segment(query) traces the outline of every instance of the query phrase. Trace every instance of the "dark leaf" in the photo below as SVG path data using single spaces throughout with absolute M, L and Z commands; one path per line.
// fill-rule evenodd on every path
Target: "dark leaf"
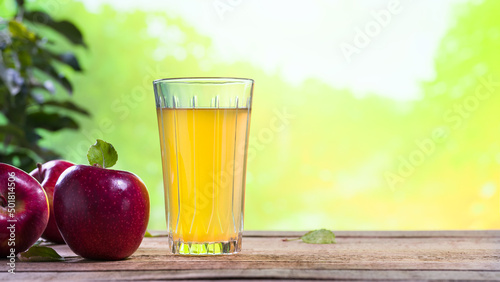
M 16 2 L 18 6 L 19 7 L 23 7 L 25 2 L 24 0 L 16 0 Z
M 77 58 L 74 53 L 70 52 L 66 52 L 59 54 L 52 52 L 48 50 L 41 49 L 41 53 L 42 53 L 44 57 L 49 57 L 69 66 L 75 70 L 76 71 L 82 71 L 82 70 Z
M 63 129 L 78 129 L 78 125 L 72 118 L 56 113 L 34 112 L 36 113 L 31 113 L 27 115 L 27 126 L 34 128 L 40 128 L 45 129 L 51 131 L 57 131 Z
M 60 261 L 64 261 L 64 258 L 59 255 L 54 249 L 48 247 L 40 246 L 33 246 L 26 251 L 27 252 L 22 252 L 18 254 L 18 257 L 20 261 L 25 262 L 41 262 Z
M 46 148 L 40 147 L 37 145 L 36 147 L 32 147 L 33 152 L 37 154 L 38 156 L 44 160 L 51 160 L 60 158 L 61 156 L 57 153 L 53 151 Z
M 66 52 L 56 57 L 56 59 L 63 63 L 68 65 L 74 69 L 76 71 L 80 71 L 82 70 L 80 65 L 76 57 L 73 53 L 69 52 Z
M 86 47 L 85 43 L 83 41 L 83 37 L 79 29 L 75 25 L 68 21 L 62 20 L 64 21 L 54 21 L 51 16 L 44 12 L 38 11 L 34 11 L 30 12 L 25 12 L 24 18 L 29 21 L 36 24 L 42 24 L 47 26 L 53 29 L 58 32 L 65 37 L 71 42 Z
M 4 137 L 4 139 L 6 135 L 11 135 L 16 138 L 21 139 L 25 137 L 24 131 L 17 127 L 11 124 L 6 124 L 8 125 L 4 125 L 0 126 L 0 136 Z
M 32 146 L 38 146 L 35 144 L 43 138 L 36 132 L 35 128 L 30 128 L 25 130 L 27 131 L 25 132 L 26 136 L 26 142 L 27 140 L 28 144 L 31 144 L 30 148 L 33 150 Z M 27 126 L 29 127 L 28 123 Z
M 44 86 L 42 87 L 50 93 L 53 94 L 55 93 L 55 88 L 54 84 L 51 80 L 48 80 L 44 81 L 42 85 Z
M 90 113 L 86 110 L 81 107 L 70 101 L 49 101 L 42 103 L 41 106 L 50 106 L 54 107 L 61 108 L 75 112 L 77 112 L 87 116 L 90 116 Z
M 35 168 L 37 162 L 42 162 L 50 160 L 62 158 L 59 154 L 49 149 L 42 147 L 40 147 L 37 143 L 40 138 L 38 137 L 33 140 L 29 139 L 32 137 L 27 137 L 25 141 L 21 145 L 17 146 L 13 146 L 13 151 L 7 154 L 1 155 L 5 159 L 11 159 L 16 158 L 20 159 L 22 164 L 27 163 L 23 166 L 23 170 L 29 171 Z M 25 134 L 28 136 L 33 135 L 34 130 L 30 130 Z M 0 162 L 6 162 L 4 161 L 0 160 Z
M 32 66 L 32 58 L 29 52 L 27 52 L 24 50 L 18 52 L 18 57 L 19 61 L 23 67 L 24 68 Z
M 36 67 L 53 78 L 60 84 L 71 94 L 73 90 L 72 86 L 68 79 L 63 75 L 62 74 L 57 72 L 57 70 L 52 66 L 53 65 L 36 63 Z
M 24 123 L 26 114 L 26 108 L 29 101 L 29 90 L 25 82 L 21 88 L 18 94 L 16 94 L 13 98 L 9 97 L 11 99 L 6 99 L 6 109 L 3 113 L 9 121 L 19 123 Z
M 30 85 L 32 89 L 41 89 L 45 90 L 51 94 L 54 94 L 56 89 L 52 80 L 48 79 L 43 82 L 43 83 L 32 77 L 30 81 Z M 32 91 L 31 94 L 35 99 L 36 100 L 38 101 L 38 99 L 34 97 L 34 91 Z
M 7 163 L 15 166 L 25 171 L 31 171 L 36 165 L 37 161 L 32 157 L 31 157 L 29 153 L 24 151 L 17 151 L 8 154 L 4 154 L 0 153 L 0 162 L 5 163 Z
M 49 65 L 53 63 L 54 55 L 50 52 L 42 48 L 38 48 L 34 54 L 33 55 L 34 66 L 42 66 Z

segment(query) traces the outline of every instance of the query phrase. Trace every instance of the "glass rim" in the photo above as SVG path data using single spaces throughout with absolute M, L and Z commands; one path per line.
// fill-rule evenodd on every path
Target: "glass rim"
M 173 78 L 166 78 L 154 80 L 153 83 L 155 85 L 161 83 L 180 83 L 189 84 L 194 83 L 194 84 L 198 83 L 217 84 L 236 83 L 240 83 L 244 84 L 249 83 L 253 84 L 255 80 L 247 78 L 229 77 L 177 77 Z

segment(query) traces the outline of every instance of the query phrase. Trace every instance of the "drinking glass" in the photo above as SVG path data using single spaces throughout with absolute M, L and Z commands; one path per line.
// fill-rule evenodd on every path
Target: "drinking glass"
M 246 166 L 253 86 L 253 80 L 240 78 L 170 78 L 153 81 L 161 147 L 165 203 L 169 245 L 172 253 L 187 255 L 206 255 L 233 254 L 241 251 L 243 222 Z

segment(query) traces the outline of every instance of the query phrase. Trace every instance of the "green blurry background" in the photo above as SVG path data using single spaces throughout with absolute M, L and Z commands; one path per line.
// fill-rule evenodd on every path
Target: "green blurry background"
M 152 203 L 150 229 L 165 229 L 160 150 L 152 84 L 153 79 L 184 76 L 228 76 L 253 78 L 256 82 L 252 115 L 245 211 L 245 229 L 298 230 L 321 228 L 360 230 L 415 229 L 499 229 L 500 225 L 500 20 L 500 1 L 399 1 L 301 1 L 182 1 L 94 1 L 49 0 L 28 2 L 27 6 L 48 11 L 55 19 L 70 19 L 81 28 L 89 50 L 76 49 L 85 72 L 77 75 L 69 73 L 74 83 L 74 100 L 92 113 L 92 118 L 79 118 L 83 129 L 52 134 L 41 132 L 45 137 L 44 145 L 58 151 L 72 162 L 85 163 L 87 147 L 99 137 L 113 144 L 120 154 L 116 169 L 131 170 L 143 179 L 149 189 Z M 370 26 L 383 9 L 396 3 L 400 9 L 378 30 Z M 368 44 L 354 45 L 358 30 L 362 30 L 372 28 Z M 1 17 L 12 14 L 13 0 L 1 0 Z M 350 57 L 345 55 L 349 47 L 356 48 Z

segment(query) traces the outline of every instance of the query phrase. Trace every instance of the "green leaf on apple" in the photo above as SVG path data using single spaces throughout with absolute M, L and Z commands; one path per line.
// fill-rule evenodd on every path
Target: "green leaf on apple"
M 40 246 L 32 246 L 32 247 L 27 250 L 27 251 L 19 253 L 18 256 L 19 260 L 23 262 L 43 262 L 60 261 L 64 261 L 65 259 L 58 254 L 54 249 L 48 247 Z
M 95 144 L 90 147 L 87 154 L 87 157 L 90 165 L 94 166 L 98 166 L 104 168 L 108 168 L 113 166 L 117 162 L 118 156 L 117 152 L 111 144 L 99 139 L 97 139 Z
M 301 240 L 305 243 L 312 244 L 334 244 L 335 242 L 335 236 L 333 232 L 329 230 L 325 229 L 321 229 L 317 230 L 311 231 L 307 233 L 299 238 L 293 239 L 283 239 L 283 241 L 286 241 Z

